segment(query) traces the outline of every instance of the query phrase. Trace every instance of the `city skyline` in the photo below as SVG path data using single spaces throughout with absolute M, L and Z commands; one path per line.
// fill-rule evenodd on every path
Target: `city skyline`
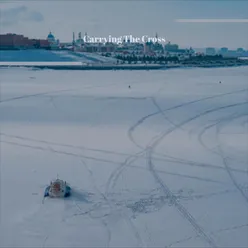
M 231 49 L 241 47 L 248 50 L 248 43 L 247 22 L 209 22 L 181 22 L 177 20 L 186 19 L 247 19 L 248 15 L 247 10 L 248 6 L 248 2 L 240 1 L 173 1 L 131 1 L 95 1 L 91 2 L 87 1 L 52 1 L 48 3 L 47 1 L 17 1 L 13 2 L 7 1 L 1 3 L 1 33 L 17 33 L 24 34 L 30 37 L 35 37 L 45 38 L 50 30 L 56 37 L 62 41 L 69 42 L 72 40 L 72 32 L 87 32 L 92 36 L 106 36 L 111 35 L 116 37 L 126 35 L 132 35 L 138 37 L 145 35 L 154 37 L 156 32 L 162 37 L 173 43 L 177 43 L 183 47 L 227 47 Z

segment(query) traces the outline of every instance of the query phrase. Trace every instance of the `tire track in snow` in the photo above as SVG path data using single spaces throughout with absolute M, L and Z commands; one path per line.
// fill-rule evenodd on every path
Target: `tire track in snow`
M 229 95 L 238 93 L 242 93 L 246 91 L 248 92 L 248 90 L 246 87 L 245 89 L 239 90 L 221 94 L 216 95 L 202 98 L 195 100 L 179 104 L 175 106 L 170 107 L 162 110 L 163 113 L 172 110 L 196 103 L 197 103 L 211 99 L 217 98 Z M 133 137 L 133 133 L 137 127 L 141 125 L 145 120 L 156 115 L 161 114 L 161 108 L 160 110 L 147 115 L 138 120 L 136 123 L 129 128 L 128 133 L 129 138 L 138 148 L 145 149 L 137 143 L 134 139 Z
M 68 90 L 63 90 L 51 91 L 39 93 L 27 95 L 24 95 L 20 96 L 7 99 L 1 100 L 0 99 L 0 104 L 5 102 L 9 102 L 11 101 L 23 99 L 33 97 L 42 96 L 47 95 L 53 93 L 58 93 L 62 92 L 73 91 L 73 89 L 66 89 Z
M 147 149 L 143 149 L 143 151 L 139 152 L 132 156 L 132 155 L 127 158 L 124 162 L 123 164 L 122 164 L 112 172 L 108 180 L 106 188 L 106 192 L 107 196 L 110 192 L 110 190 L 113 190 L 114 186 L 115 188 L 116 183 L 120 176 L 127 167 L 127 166 L 132 164 L 138 158 L 137 156 L 144 154 L 145 154 Z M 169 119 L 164 113 L 156 101 L 157 100 L 153 97 L 151 97 L 151 99 L 156 108 L 157 108 L 165 119 L 176 128 L 182 129 L 182 128 Z M 170 173 L 172 174 L 177 174 L 175 173 Z M 165 173 L 168 174 L 170 174 L 169 173 Z
M 90 177 L 91 181 L 92 184 L 96 192 L 101 196 L 102 196 L 106 203 L 111 207 L 110 203 L 106 196 L 100 191 L 96 185 L 96 183 L 94 179 L 92 170 L 90 170 L 85 161 L 81 159 L 81 163 L 83 164 L 87 171 Z M 107 222 L 103 219 L 101 219 L 101 222 L 102 224 L 105 228 L 106 229 L 108 238 L 107 243 L 107 247 L 111 246 L 110 245 L 111 239 L 111 231 L 109 227 L 108 226 Z M 89 215 L 91 215 L 91 212 L 89 212 Z
M 203 135 L 210 129 L 219 125 L 219 124 L 243 117 L 247 115 L 246 113 L 241 114 L 237 114 L 235 113 L 230 116 L 219 119 L 218 121 L 212 124 L 206 126 L 202 129 L 198 135 L 198 140 L 202 147 L 208 151 L 217 155 L 220 155 L 220 152 L 216 151 L 215 151 L 207 146 L 204 142 L 203 139 Z M 237 169 L 232 168 L 228 168 L 232 171 L 235 171 L 235 173 Z M 246 175 L 247 173 L 247 171 L 243 170 L 242 170 Z M 235 159 L 231 158 L 229 158 L 233 160 Z
M 219 149 L 220 155 L 223 161 L 223 163 L 226 169 L 226 171 L 228 174 L 232 182 L 237 189 L 241 194 L 246 201 L 247 204 L 248 202 L 248 198 L 247 196 L 237 182 L 235 178 L 229 169 L 229 167 L 226 159 L 223 154 L 223 152 L 221 148 L 221 146 L 219 146 Z
M 248 202 L 248 197 L 244 192 L 242 188 L 238 183 L 232 172 L 230 170 L 227 159 L 224 155 L 221 145 L 219 141 L 219 137 L 220 129 L 216 129 L 216 137 L 218 142 L 218 146 L 220 157 L 222 158 L 223 162 L 223 163 L 230 178 L 232 182 L 236 188 L 240 193 L 246 202 L 247 204 Z M 248 115 L 246 114 L 238 116 L 237 117 L 237 118 Z M 217 125 L 218 126 L 220 123 L 217 124 Z
M 248 227 L 248 224 L 242 224 L 244 225 L 239 225 L 227 228 L 220 229 L 214 232 L 212 232 L 212 234 L 216 234 L 227 231 L 240 229 L 246 227 Z M 177 245 L 185 242 L 194 238 L 198 238 L 200 236 L 198 235 L 194 236 L 187 237 L 183 239 L 178 240 L 169 244 L 170 245 L 165 246 L 165 248 L 169 248 L 175 245 Z
M 107 182 L 105 192 L 108 198 L 111 189 L 112 191 L 116 184 L 118 179 L 123 171 L 127 165 L 129 165 L 137 159 L 137 157 L 129 156 L 123 163 L 112 172 Z M 121 212 L 121 216 L 123 216 L 126 222 L 130 227 L 133 231 L 136 239 L 137 240 L 140 247 L 144 247 L 145 243 L 141 236 L 139 232 L 133 223 L 130 217 L 128 217 L 122 210 Z M 144 152 L 140 152 L 141 155 Z M 137 153 L 136 155 L 138 155 Z
M 32 145 L 17 143 L 19 142 L 3 141 L 1 139 L 1 143 L 3 143 L 17 146 L 29 148 L 42 151 L 48 151 L 57 154 L 65 155 L 74 157 L 83 158 L 96 161 L 100 161 L 101 162 L 114 164 L 118 163 L 118 162 L 106 159 L 97 158 L 89 156 L 78 154 L 70 152 L 65 151 L 57 150 L 50 148 L 45 148 L 41 146 L 32 146 Z
M 110 192 L 111 189 L 112 191 L 116 184 L 118 179 L 123 171 L 126 167 L 131 165 L 133 162 L 139 158 L 139 155 L 141 155 L 145 152 L 142 151 L 140 152 L 139 152 L 134 155 L 132 155 L 126 158 L 124 162 L 112 172 L 107 182 L 106 187 L 106 188 L 105 192 L 108 196 Z
M 161 142 L 165 137 L 177 129 L 178 128 L 171 128 L 163 133 L 163 134 L 149 145 L 146 147 L 148 148 L 147 153 L 147 158 L 148 166 L 153 176 L 156 181 L 161 187 L 161 188 L 165 194 L 165 195 L 169 196 L 170 199 L 173 204 L 186 220 L 192 225 L 195 230 L 201 237 L 203 239 L 212 247 L 217 247 L 214 240 L 208 235 L 207 235 L 202 227 L 198 225 L 198 224 L 194 218 L 184 207 L 177 199 L 175 195 L 173 194 L 169 188 L 161 179 L 156 171 L 152 162 L 152 154 L 154 150 Z M 242 102 L 240 103 L 232 104 L 219 107 L 208 110 L 194 116 L 180 123 L 179 126 L 182 126 L 208 114 L 225 109 L 237 106 L 248 104 L 248 102 Z
M 144 151 L 147 148 L 143 147 L 136 142 L 133 136 L 133 134 L 136 128 L 139 126 L 147 119 L 154 116 L 154 115 L 161 114 L 164 116 L 164 113 L 167 111 L 175 109 L 189 105 L 195 103 L 224 96 L 237 93 L 242 93 L 245 91 L 247 91 L 248 93 L 248 89 L 244 89 L 242 90 L 234 91 L 226 93 L 213 96 L 207 97 L 192 101 L 180 104 L 173 107 L 172 107 L 162 110 L 159 106 L 159 111 L 148 115 L 143 117 L 139 120 L 133 125 L 129 128 L 128 133 L 129 140 L 139 148 Z M 223 167 L 219 166 L 210 165 L 209 167 L 213 168 L 224 169 Z M 192 161 L 188 161 L 184 159 L 185 164 L 192 165 Z M 202 163 L 193 162 L 196 167 L 196 165 L 200 166 L 204 166 L 203 165 Z M 170 156 L 172 158 L 176 160 L 182 160 L 179 158 L 177 158 Z M 168 158 L 169 156 L 162 154 L 162 156 Z M 157 153 L 155 153 L 158 155 L 161 155 Z M 207 167 L 205 164 L 204 165 L 206 167 Z
M 210 169 L 220 170 L 224 170 L 226 169 L 221 166 L 212 164 L 198 162 L 192 161 L 187 159 L 179 158 L 172 156 L 165 154 L 167 155 L 161 155 L 161 157 L 165 157 L 165 159 L 161 160 L 157 157 L 153 157 L 153 160 L 168 162 L 179 164 L 182 164 L 191 166 L 196 167 L 200 167 Z M 245 170 L 233 168 L 231 166 L 230 170 L 234 172 L 239 173 L 245 174 L 248 172 Z M 168 159 L 169 158 L 171 159 Z
M 43 241 L 42 248 L 45 248 L 46 247 L 46 243 L 49 237 L 48 235 L 46 236 L 45 237 Z
M 105 194 L 100 191 L 96 185 L 96 183 L 93 177 L 93 173 L 92 172 L 88 167 L 86 163 L 82 160 L 81 160 L 88 172 L 90 176 L 95 189 L 103 198 L 111 210 L 110 214 L 107 216 L 112 216 L 110 215 L 114 213 L 112 212 L 118 211 L 115 205 L 109 200 L 108 196 L 109 195 L 105 193 Z M 129 217 L 121 210 L 120 211 L 120 215 L 125 221 L 133 232 L 138 243 L 140 247 L 142 247 L 144 246 L 144 242 L 141 237 L 137 229 L 134 225 Z M 102 220 L 102 224 L 107 228 L 108 236 L 108 247 L 110 246 L 111 238 L 111 232 L 106 221 L 104 220 Z M 89 214 L 91 214 L 90 212 Z
M 154 177 L 156 181 L 161 187 L 161 188 L 165 194 L 166 195 L 169 197 L 171 202 L 177 209 L 182 215 L 193 227 L 198 234 L 212 247 L 217 247 L 214 240 L 208 235 L 205 232 L 203 228 L 199 225 L 195 219 L 186 209 L 177 199 L 174 194 L 170 191 L 169 187 L 162 181 L 156 172 L 156 171 L 152 162 L 152 150 L 151 148 L 148 152 L 148 165 L 152 174 Z
M 16 142 L 6 141 L 1 141 L 1 143 L 27 148 L 28 148 L 45 152 L 49 152 L 54 153 L 60 155 L 70 156 L 78 158 L 86 159 L 105 163 L 112 164 L 115 166 L 122 163 L 120 163 L 115 161 L 97 158 L 96 157 L 86 156 L 69 152 L 64 151 L 56 150 L 52 148 L 46 148 L 39 146 L 34 146 L 20 143 Z M 158 173 L 171 175 L 174 176 L 186 178 L 207 182 L 221 184 L 225 184 L 225 183 L 220 181 L 211 179 L 212 178 L 206 178 L 202 177 L 192 176 L 185 174 L 170 172 L 163 170 L 157 170 Z M 129 164 L 124 165 L 130 168 L 134 168 L 140 170 L 149 170 L 146 168 Z
M 244 192 L 242 188 L 238 183 L 235 178 L 232 172 L 229 167 L 227 160 L 227 157 L 224 156 L 223 151 L 219 142 L 218 143 L 218 152 L 211 149 L 207 147 L 203 140 L 203 134 L 208 130 L 219 125 L 220 124 L 227 121 L 232 121 L 232 120 L 248 115 L 246 114 L 235 114 L 228 117 L 222 119 L 217 122 L 206 127 L 199 133 L 198 138 L 200 144 L 207 150 L 221 157 L 223 164 L 228 175 L 236 189 L 239 191 L 241 195 L 248 204 L 248 197 Z M 218 137 L 220 130 L 217 129 L 217 132 L 216 135 L 218 141 Z
M 214 242 L 210 237 L 206 235 L 203 229 L 198 225 L 193 217 L 187 211 L 177 200 L 175 196 L 170 192 L 169 188 L 164 188 L 165 189 L 166 196 L 167 194 L 170 198 L 173 204 L 176 205 L 178 210 L 183 214 L 184 218 L 187 218 L 188 220 L 198 233 L 200 233 L 203 238 L 213 247 L 217 247 L 216 246 Z M 113 184 L 111 188 L 113 188 L 115 186 L 116 182 L 123 171 L 126 167 L 126 165 L 133 162 L 133 160 L 132 160 L 128 162 L 128 160 L 132 158 L 132 156 L 130 157 L 128 157 L 121 166 L 114 171 L 109 178 L 107 185 L 107 189 L 106 191 L 108 195 L 111 181 L 113 181 Z M 171 130 L 173 131 L 177 129 L 181 127 L 173 123 L 173 127 L 174 125 L 175 127 L 175 128 Z M 160 185 L 163 189 L 163 185 L 164 187 L 166 186 L 160 183 Z M 152 163 L 150 161 L 150 165 L 149 167 L 151 170 L 151 167 Z M 141 151 L 140 154 L 141 154 L 147 151 L 145 150 L 146 151 Z M 206 111 L 207 114 L 210 111 Z M 160 138 L 156 139 L 155 137 L 155 140 L 157 140 Z M 151 160 L 151 154 L 149 157 L 150 157 Z M 156 177 L 157 179 L 158 182 L 158 177 Z M 158 107 L 160 110 L 159 106 Z
M 34 142 L 43 144 L 47 145 L 51 146 L 49 145 L 59 146 L 67 148 L 71 148 L 82 151 L 89 151 L 106 154 L 122 156 L 131 156 L 139 158 L 143 158 L 142 157 L 138 155 L 119 152 L 108 150 L 98 149 L 88 148 L 84 146 L 79 146 L 61 143 L 52 142 L 48 141 L 31 138 L 29 138 L 21 136 L 8 134 L 4 133 L 0 133 L 0 136 L 18 139 L 18 140 Z M 165 162 L 169 162 L 177 164 L 182 164 L 191 166 L 204 167 L 219 170 L 224 170 L 226 169 L 221 166 L 215 165 L 196 162 L 175 157 L 168 155 L 159 155 L 162 157 L 153 157 L 153 161 L 154 160 Z M 239 173 L 247 173 L 247 171 L 245 170 L 230 168 L 230 170 Z M 143 168 L 135 166 L 127 165 L 127 167 L 132 167 L 140 169 L 144 169 Z M 112 161 L 108 161 L 113 164 L 114 162 L 116 165 L 116 162 Z M 163 173 L 163 171 L 160 172 Z M 90 159 L 92 158 L 87 158 Z
M 48 145 L 52 145 L 64 147 L 68 148 L 72 148 L 80 150 L 92 151 L 101 153 L 118 155 L 123 156 L 131 156 L 131 154 L 124 153 L 120 152 L 117 152 L 109 150 L 98 149 L 90 148 L 83 146 L 78 146 L 69 144 L 53 142 L 44 140 L 37 139 L 31 138 L 26 137 L 17 135 L 13 135 L 0 132 L 0 135 L 5 136 L 10 138 L 14 138 L 19 139 L 24 141 L 28 141 L 32 142 L 41 143 Z
M 112 172 L 108 180 L 106 188 L 106 191 L 105 191 L 108 196 L 110 189 L 110 187 L 112 190 L 115 186 L 118 179 L 128 165 L 129 165 L 137 159 L 138 158 L 132 159 L 134 160 L 128 161 L 133 157 L 131 156 L 124 161 L 124 163 L 120 165 L 117 169 Z M 174 123 L 169 119 L 165 115 L 164 113 L 154 98 L 152 98 L 153 104 L 157 107 L 159 111 L 167 121 L 173 125 L 174 127 L 173 131 L 180 128 L 181 130 L 181 126 Z M 142 155 L 142 154 L 147 152 L 147 148 L 143 149 L 145 148 L 139 147 L 143 150 L 140 152 L 135 154 L 135 156 L 140 155 L 138 154 Z M 132 142 L 136 142 L 132 139 L 131 137 Z M 109 185 L 112 183 L 112 186 Z M 130 134 L 131 133 L 128 132 L 129 135 Z M 129 136 L 130 139 L 130 135 Z M 173 174 L 172 172 L 171 174 Z M 113 183 L 111 182 L 113 181 Z M 130 132 L 130 129 L 129 130 Z M 156 140 L 156 137 L 155 138 Z
M 169 118 L 165 115 L 165 111 L 163 111 L 161 107 L 159 105 L 154 97 L 151 98 L 153 103 L 158 110 L 160 114 L 164 117 L 165 120 L 169 122 L 172 126 L 177 127 L 179 129 L 184 130 L 182 127 L 178 126 L 179 125 L 175 123 Z

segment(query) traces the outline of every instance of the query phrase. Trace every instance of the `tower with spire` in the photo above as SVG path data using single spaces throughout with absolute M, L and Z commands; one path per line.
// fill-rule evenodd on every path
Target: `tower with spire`
M 158 33 L 156 31 L 156 36 L 155 34 L 156 39 L 156 43 L 158 43 Z
M 73 52 L 75 48 L 75 32 L 73 32 L 73 40 L 72 42 Z
M 85 33 L 84 41 L 86 44 L 88 40 L 88 36 L 86 31 Z
M 75 44 L 75 32 L 73 32 L 73 40 L 72 43 L 74 47 Z

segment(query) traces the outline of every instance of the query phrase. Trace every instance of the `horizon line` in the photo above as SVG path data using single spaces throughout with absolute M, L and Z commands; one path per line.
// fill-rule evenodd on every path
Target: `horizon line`
M 175 22 L 184 23 L 248 23 L 248 19 L 176 19 Z

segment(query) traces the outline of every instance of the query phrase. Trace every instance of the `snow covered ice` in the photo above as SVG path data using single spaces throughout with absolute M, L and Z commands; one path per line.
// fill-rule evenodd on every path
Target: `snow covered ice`
M 63 71 L 20 69 L 1 69 L 0 131 L 1 147 L 0 247 L 248 247 L 248 86 L 247 82 L 248 72 L 246 66 L 238 68 L 204 69 L 184 69 L 153 71 Z M 70 198 L 62 199 L 43 199 L 44 188 L 57 176 L 70 183 L 72 194 Z

